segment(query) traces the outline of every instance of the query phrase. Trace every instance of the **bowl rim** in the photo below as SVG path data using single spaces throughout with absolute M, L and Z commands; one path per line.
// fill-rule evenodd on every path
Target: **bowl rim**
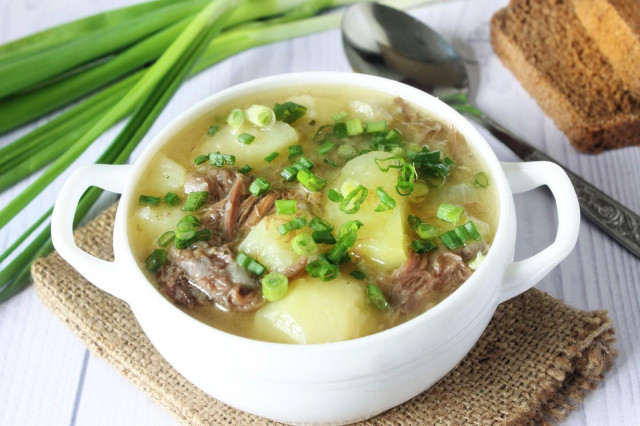
M 137 312 L 137 300 L 143 293 L 145 303 L 159 303 L 192 324 L 195 331 L 219 340 L 244 346 L 249 345 L 304 354 L 318 351 L 353 350 L 360 346 L 377 345 L 385 341 L 397 338 L 419 327 L 459 304 L 475 287 L 482 285 L 481 278 L 484 272 L 498 261 L 501 256 L 511 256 L 507 261 L 512 261 L 512 248 L 516 235 L 508 236 L 508 217 L 513 209 L 512 195 L 505 175 L 498 159 L 486 140 L 464 117 L 443 102 L 427 93 L 403 83 L 376 76 L 346 72 L 324 71 L 286 73 L 259 78 L 235 85 L 208 96 L 185 110 L 174 118 L 155 135 L 134 163 L 133 172 L 124 190 L 116 216 L 116 232 L 120 232 L 119 245 L 114 238 L 117 257 L 126 258 L 126 264 L 135 268 L 140 279 L 145 281 L 145 286 L 138 286 L 134 296 L 126 299 L 133 311 Z M 480 157 L 487 167 L 497 190 L 498 216 L 494 240 L 482 264 L 469 278 L 452 293 L 432 308 L 403 323 L 372 334 L 348 340 L 334 342 L 302 344 L 269 342 L 236 335 L 206 324 L 187 314 L 160 294 L 143 271 L 132 252 L 128 232 L 128 217 L 134 203 L 133 191 L 138 180 L 155 153 L 188 124 L 200 118 L 209 111 L 230 102 L 251 92 L 269 91 L 287 86 L 298 87 L 303 85 L 312 86 L 334 85 L 356 87 L 384 94 L 399 96 L 448 124 L 453 125 L 464 136 L 474 153 Z M 455 334 L 439 346 L 431 349 L 436 350 L 456 338 Z M 496 296 L 491 303 L 495 304 L 502 283 L 499 279 Z

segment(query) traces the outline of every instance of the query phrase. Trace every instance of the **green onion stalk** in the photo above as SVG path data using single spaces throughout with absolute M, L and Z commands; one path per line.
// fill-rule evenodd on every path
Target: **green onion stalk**
M 51 165 L 30 185 L 0 211 L 0 229 L 4 226 L 80 155 L 93 141 L 114 124 L 133 112 L 126 127 L 96 162 L 108 164 L 124 163 L 183 80 L 241 51 L 265 44 L 336 28 L 342 16 L 338 13 L 314 17 L 310 16 L 326 8 L 350 3 L 354 0 L 319 0 L 307 2 L 300 0 L 248 0 L 227 17 L 220 16 L 215 25 L 211 25 L 205 35 L 202 29 L 206 22 L 205 11 L 221 11 L 223 0 L 216 0 L 189 22 L 184 14 L 173 14 L 162 29 L 158 22 L 170 14 L 166 12 L 154 14 L 154 26 L 148 23 L 136 32 L 128 32 L 129 42 L 142 51 L 140 45 L 152 48 L 144 41 L 184 28 L 178 37 L 154 64 L 131 74 L 63 113 L 39 128 L 0 149 L 0 191 L 52 161 Z M 120 27 L 119 19 L 131 23 L 158 7 L 174 11 L 173 6 L 201 4 L 194 0 L 160 0 L 94 16 L 45 31 L 0 47 L 0 73 L 18 69 L 12 62 L 19 64 L 32 63 L 34 57 L 47 57 L 46 51 L 101 31 L 113 34 Z M 50 225 L 46 225 L 19 254 L 0 271 L 0 303 L 17 293 L 28 283 L 30 266 L 35 259 L 51 251 Z M 51 215 L 50 209 L 18 238 L 0 257 L 0 262 L 7 260 Z M 92 187 L 85 193 L 78 206 L 75 224 L 83 218 L 102 192 Z M 392 3 L 397 7 L 410 7 L 430 0 L 400 0 Z M 76 76 L 89 75 L 108 61 L 78 72 Z M 106 44 L 117 50 L 123 46 L 113 42 L 100 44 L 103 52 Z M 273 15 L 281 15 L 266 21 L 241 23 Z M 38 73 L 39 79 L 52 77 L 53 72 Z M 229 29 L 211 40 L 225 26 Z M 51 84 L 68 85 L 63 79 Z M 76 57 L 68 63 L 81 63 Z M 155 28 L 155 33 L 149 36 L 151 27 Z M 35 76 L 23 81 L 36 81 Z M 81 57 L 97 57 L 90 53 Z M 54 92 L 45 86 L 39 89 Z M 7 89 L 0 88 L 0 93 L 7 93 Z M 26 165 L 15 168 L 18 163 Z M 142 35 L 146 30 L 148 37 Z

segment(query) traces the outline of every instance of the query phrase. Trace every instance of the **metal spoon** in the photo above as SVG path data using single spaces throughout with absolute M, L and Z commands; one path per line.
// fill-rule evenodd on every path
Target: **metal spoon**
M 469 82 L 466 68 L 455 50 L 438 34 L 422 22 L 401 11 L 376 3 L 363 2 L 355 4 L 345 11 L 342 22 L 342 38 L 346 55 L 354 71 L 376 75 L 403 82 L 423 90 L 442 99 L 464 115 L 482 125 L 524 161 L 535 161 L 539 160 L 557 162 L 512 133 L 469 104 L 467 98 Z M 561 165 L 571 179 L 579 199 L 582 213 L 633 254 L 640 258 L 640 216 L 613 199 L 580 177 Z

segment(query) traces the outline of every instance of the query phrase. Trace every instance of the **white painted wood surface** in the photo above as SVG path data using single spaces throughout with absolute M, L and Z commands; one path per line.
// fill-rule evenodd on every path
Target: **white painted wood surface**
M 0 306 L 0 425 L 173 425 L 173 419 L 103 361 L 89 352 L 65 325 L 41 305 L 32 287 Z M 430 24 L 452 42 L 468 61 L 476 104 L 500 122 L 634 210 L 640 212 L 640 147 L 634 147 L 592 156 L 577 153 L 493 53 L 489 41 L 489 18 L 508 0 L 451 0 L 447 2 L 414 9 L 413 14 Z M 588 395 L 581 407 L 571 414 L 566 425 L 637 425 L 640 413 L 640 261 L 584 221 L 576 250 L 537 286 L 573 306 L 585 309 L 607 309 L 617 328 L 619 356 L 613 369 L 599 388 Z M 180 89 L 151 130 L 145 141 L 180 112 L 209 94 L 249 79 L 290 71 L 334 70 L 349 71 L 337 30 L 254 49 L 224 62 L 193 78 Z M 54 25 L 101 11 L 131 3 L 136 0 L 101 1 L 97 0 L 0 0 L 0 42 L 5 42 Z M 519 224 L 518 257 L 525 257 L 548 244 L 553 240 L 555 220 L 551 199 L 543 190 L 516 196 Z M 64 177 L 58 180 L 22 214 L 0 232 L 0 252 L 5 248 L 52 203 Z M 116 134 L 115 128 L 96 142 L 77 164 L 92 162 Z M 488 139 L 501 160 L 516 160 L 512 154 L 488 135 Z M 34 127 L 30 125 L 0 137 L 0 147 Z M 0 194 L 0 205 L 4 205 L 24 187 L 25 183 Z

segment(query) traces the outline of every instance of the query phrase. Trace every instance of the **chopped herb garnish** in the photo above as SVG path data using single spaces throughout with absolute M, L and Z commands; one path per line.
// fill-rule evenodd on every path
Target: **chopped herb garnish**
M 431 241 L 423 240 L 417 240 L 417 239 L 412 241 L 410 245 L 414 252 L 418 254 L 421 254 L 429 252 L 436 249 L 436 247 Z
M 322 257 L 318 259 L 307 264 L 306 269 L 307 273 L 314 278 L 318 278 L 322 281 L 329 281 L 338 277 L 339 275 L 339 271 L 338 266 L 330 263 Z
M 209 160 L 209 155 L 199 155 L 194 159 L 194 163 L 196 166 L 202 164 L 207 161 Z
M 248 145 L 252 143 L 255 139 L 255 136 L 251 134 L 247 133 L 243 133 L 239 135 L 238 134 L 237 140 L 242 143 Z
M 298 156 L 302 155 L 303 153 L 303 149 L 301 145 L 293 145 L 295 146 L 290 146 L 287 148 L 288 152 L 288 160 L 291 160 Z
M 227 122 L 232 128 L 237 129 L 242 125 L 245 119 L 245 113 L 241 110 L 236 108 L 231 111 L 227 118 Z
M 368 133 L 376 133 L 385 132 L 387 129 L 387 125 L 386 121 L 382 120 L 383 121 L 370 122 L 366 123 L 365 126 L 365 132 Z
M 307 110 L 305 106 L 300 105 L 293 102 L 286 102 L 282 104 L 276 103 L 273 108 L 275 114 L 276 120 L 282 121 L 289 124 L 293 123 L 306 114 Z
M 288 291 L 288 278 L 282 274 L 275 271 L 264 276 L 261 281 L 262 294 L 266 300 L 272 302 L 281 299 L 287 295 Z
M 299 158 L 296 162 L 291 165 L 298 170 L 305 169 L 310 169 L 314 167 L 314 163 L 308 158 L 303 156 L 304 157 Z
M 349 220 L 344 223 L 341 227 L 340 231 L 338 235 L 342 236 L 349 232 L 357 232 L 364 224 L 359 220 Z
M 292 166 L 287 166 L 281 171 L 280 175 L 284 180 L 289 182 L 295 180 L 298 172 L 298 171 L 299 170 Z
M 161 199 L 160 197 L 151 196 L 147 195 L 140 195 L 139 198 L 139 202 L 140 204 L 153 205 L 157 205 L 160 203 Z
M 421 223 L 415 227 L 415 231 L 418 236 L 423 239 L 427 240 L 435 238 L 438 234 L 438 230 L 435 226 L 425 223 Z
M 254 274 L 258 276 L 262 275 L 266 270 L 264 266 L 243 252 L 239 252 L 235 259 L 238 264 Z
M 336 145 L 335 143 L 329 142 L 324 142 L 315 152 L 319 155 L 325 155 L 331 151 Z
M 463 213 L 464 213 L 464 209 L 461 207 L 446 203 L 442 203 L 438 208 L 436 214 L 437 218 L 450 223 L 455 224 L 459 221 Z
M 239 169 L 238 168 L 238 172 L 246 175 L 247 174 L 252 171 L 252 167 L 248 165 L 245 165 Z
M 483 187 L 483 188 L 488 186 L 489 182 L 488 176 L 484 172 L 480 172 L 475 175 L 475 182 L 478 186 Z
M 358 185 L 354 190 L 350 191 L 344 199 L 340 203 L 339 207 L 342 212 L 349 214 L 353 214 L 357 212 L 360 208 L 362 204 L 365 200 L 368 194 L 368 190 L 362 185 Z
M 369 302 L 375 306 L 380 310 L 384 310 L 388 309 L 389 305 L 380 287 L 374 284 L 368 284 L 367 289 L 367 294 Z
M 281 214 L 297 214 L 297 200 L 276 200 L 275 205 L 276 213 Z
M 324 161 L 325 163 L 330 165 L 335 168 L 339 167 L 338 166 L 338 164 L 331 160 L 327 158 L 325 158 Z
M 255 104 L 247 108 L 245 112 L 247 120 L 253 124 L 259 127 L 267 127 L 272 125 L 276 121 L 275 115 L 273 110 L 268 107 L 264 105 L 259 105 Z
M 179 203 L 180 199 L 180 197 L 176 194 L 171 192 L 167 192 L 163 198 L 164 203 L 174 206 Z
M 187 194 L 187 198 L 182 208 L 183 211 L 196 211 L 207 201 L 209 194 L 207 191 L 197 191 Z
M 349 231 L 339 237 L 336 243 L 327 255 L 327 260 L 335 264 L 339 264 L 342 258 L 356 241 L 357 239 L 357 231 Z
M 347 112 L 345 111 L 340 111 L 340 112 L 333 115 L 332 114 L 332 119 L 337 122 L 347 117 Z
M 266 179 L 262 177 L 258 177 L 250 184 L 249 190 L 251 194 L 257 197 L 261 196 L 268 192 L 271 187 L 271 185 Z
M 309 226 L 315 231 L 332 231 L 335 227 L 328 222 L 323 219 L 316 217 L 315 217 L 310 221 Z
M 298 254 L 305 256 L 310 256 L 314 255 L 318 253 L 318 247 L 316 243 L 312 237 L 308 234 L 304 233 L 300 233 L 294 237 L 291 244 L 294 251 Z
M 174 240 L 175 236 L 175 232 L 173 231 L 167 231 L 164 233 L 158 238 L 157 243 L 160 247 L 165 247 L 167 246 Z
M 320 191 L 326 186 L 327 182 L 325 179 L 311 172 L 307 169 L 300 169 L 296 176 L 297 179 L 304 187 L 313 192 Z
M 338 155 L 339 155 L 348 159 L 355 157 L 356 153 L 356 151 L 353 145 L 347 143 L 343 143 L 345 144 L 340 145 L 337 150 Z
M 226 154 L 222 154 L 219 152 L 213 152 L 209 154 L 209 161 L 211 165 L 220 168 L 224 166 L 225 164 L 230 165 L 235 165 L 235 160 L 236 160 L 234 155 Z
M 377 187 L 376 193 L 380 199 L 380 204 L 376 207 L 375 212 L 381 212 L 385 211 L 390 210 L 396 207 L 396 202 L 390 195 L 386 193 L 382 187 Z
M 332 233 L 329 231 L 315 231 L 312 233 L 312 237 L 316 243 L 321 244 L 335 244 L 336 240 Z
M 344 196 L 334 189 L 330 189 L 328 195 L 328 197 L 330 201 L 338 203 L 344 200 Z
M 264 160 L 264 161 L 269 162 L 271 162 L 280 155 L 278 152 L 272 152 L 272 153 L 265 157 Z
M 162 265 L 166 262 L 167 256 L 167 252 L 163 249 L 154 249 L 150 254 L 145 261 L 145 266 L 148 271 L 155 273 L 161 269 Z
M 207 136 L 212 136 L 216 134 L 218 132 L 219 128 L 219 126 L 217 125 L 211 125 L 208 129 L 207 133 L 209 135 Z
M 364 133 L 364 128 L 361 120 L 357 118 L 353 118 L 355 119 L 350 119 L 345 122 L 347 135 L 350 136 L 360 135 L 360 134 Z
M 418 176 L 415 168 L 413 164 L 405 163 L 400 170 L 400 174 L 399 174 L 396 187 L 396 192 L 402 196 L 406 196 L 412 193 L 414 188 L 415 182 Z
M 211 237 L 211 233 L 209 229 L 202 229 L 197 231 L 196 231 L 193 237 L 189 239 L 185 240 L 179 240 L 176 238 L 175 244 L 176 248 L 181 249 L 185 249 L 193 244 L 198 241 L 208 241 Z
M 364 273 L 356 269 L 351 272 L 350 275 L 359 280 L 363 280 L 366 277 Z

